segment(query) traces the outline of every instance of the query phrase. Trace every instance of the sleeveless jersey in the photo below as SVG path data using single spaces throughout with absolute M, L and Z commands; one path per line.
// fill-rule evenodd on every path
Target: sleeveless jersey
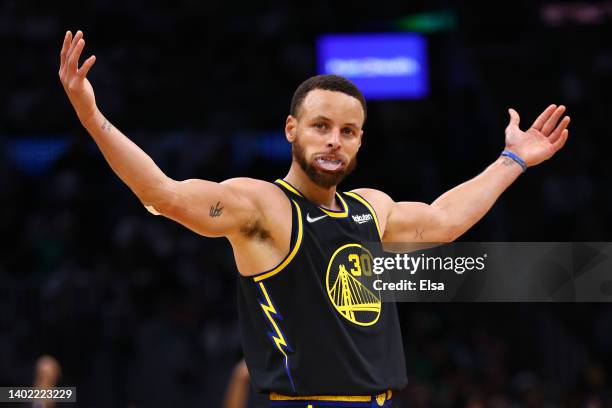
M 376 213 L 366 200 L 352 192 L 336 193 L 336 199 L 343 209 L 339 211 L 327 210 L 309 201 L 296 189 L 284 180 L 278 180 L 274 183 L 283 190 L 291 202 L 292 212 L 292 233 L 289 253 L 275 268 L 250 277 L 240 276 L 238 285 L 239 321 L 242 334 L 244 356 L 256 391 L 300 396 L 313 395 L 371 395 L 391 389 L 402 389 L 407 383 L 404 355 L 396 304 L 381 301 L 381 297 L 364 279 L 372 279 L 372 253 L 367 246 L 380 245 L 380 235 Z

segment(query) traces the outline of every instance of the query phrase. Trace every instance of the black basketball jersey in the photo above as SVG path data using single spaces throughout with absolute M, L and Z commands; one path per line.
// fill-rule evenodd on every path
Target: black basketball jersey
M 372 395 L 390 389 L 402 389 L 407 383 L 404 355 L 396 304 L 381 301 L 381 295 L 363 283 L 372 276 L 372 250 L 367 246 L 380 244 L 380 234 L 376 214 L 368 202 L 356 193 L 335 193 L 342 210 L 338 211 L 327 210 L 309 201 L 296 189 L 284 180 L 278 180 L 274 183 L 281 188 L 289 198 L 292 208 L 292 235 L 289 253 L 275 268 L 250 277 L 239 277 L 239 320 L 242 333 L 244 356 L 255 388 L 261 392 L 273 392 L 290 395 Z

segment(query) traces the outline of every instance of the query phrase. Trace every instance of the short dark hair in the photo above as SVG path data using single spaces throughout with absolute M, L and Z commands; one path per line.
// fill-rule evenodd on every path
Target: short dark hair
M 364 120 L 367 113 L 366 104 L 364 96 L 354 83 L 343 77 L 336 75 L 318 75 L 310 78 L 301 83 L 296 90 L 291 100 L 290 113 L 292 116 L 297 117 L 299 109 L 308 93 L 313 90 L 318 89 L 341 92 L 358 99 L 362 106 L 364 113 Z

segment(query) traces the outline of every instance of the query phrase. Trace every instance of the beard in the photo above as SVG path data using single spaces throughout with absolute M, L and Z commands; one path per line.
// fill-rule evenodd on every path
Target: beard
M 307 160 L 303 147 L 299 142 L 299 136 L 292 144 L 292 154 L 294 159 L 299 165 L 313 183 L 320 187 L 328 189 L 337 185 L 357 167 L 357 158 L 356 156 L 340 171 L 331 172 L 323 171 Z

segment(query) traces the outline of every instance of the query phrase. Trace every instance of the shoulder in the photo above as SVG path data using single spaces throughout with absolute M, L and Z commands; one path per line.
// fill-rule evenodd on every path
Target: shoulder
M 242 177 L 225 180 L 221 184 L 231 187 L 234 191 L 239 193 L 240 197 L 247 200 L 255 207 L 258 215 L 257 220 L 264 225 L 269 225 L 273 224 L 278 220 L 286 223 L 286 218 L 291 216 L 291 202 L 279 186 L 271 182 L 258 179 Z
M 273 183 L 263 180 L 243 177 L 234 178 L 228 179 L 220 183 L 249 198 L 253 201 L 260 204 L 265 204 L 270 201 L 277 201 L 285 196 L 281 189 Z
M 375 212 L 380 224 L 381 234 L 384 233 L 389 215 L 391 213 L 394 202 L 389 195 L 379 190 L 368 188 L 359 188 L 350 191 L 349 193 L 354 193 L 356 194 L 368 202 Z
M 234 188 L 247 190 L 261 188 L 265 188 L 268 186 L 272 188 L 276 188 L 273 183 L 263 180 L 245 177 L 235 177 L 221 182 L 221 184 Z
M 379 207 L 381 212 L 385 212 L 389 210 L 388 209 L 394 202 L 390 196 L 382 191 L 370 188 L 360 188 L 349 191 L 352 193 L 355 193 L 360 196 L 367 201 L 379 212 Z

